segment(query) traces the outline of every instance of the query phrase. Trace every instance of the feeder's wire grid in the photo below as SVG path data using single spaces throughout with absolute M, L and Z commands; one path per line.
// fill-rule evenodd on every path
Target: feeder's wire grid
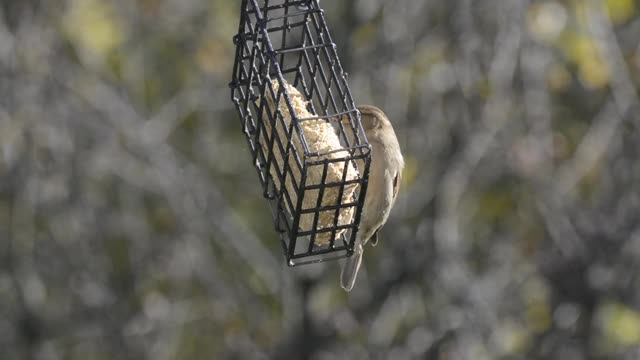
M 360 122 L 360 115 L 355 105 L 322 9 L 318 0 L 274 1 L 242 0 L 239 32 L 233 39 L 236 49 L 231 88 L 231 96 L 242 122 L 242 129 L 248 140 L 254 164 L 258 172 L 264 195 L 270 203 L 275 224 L 289 265 L 293 266 L 348 256 L 352 254 L 366 192 L 370 161 L 370 149 Z

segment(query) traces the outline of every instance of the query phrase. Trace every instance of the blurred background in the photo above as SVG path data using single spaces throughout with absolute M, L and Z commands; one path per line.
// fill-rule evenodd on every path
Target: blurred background
M 640 154 L 640 3 L 634 0 L 528 0 L 321 1 L 355 100 L 383 107 L 394 123 L 407 163 L 399 199 L 377 247 L 365 250 L 365 262 L 354 291 L 346 293 L 339 288 L 339 261 L 288 269 L 228 90 L 235 52 L 231 39 L 238 29 L 240 0 L 5 0 L 0 2 L 0 359 L 635 359 L 640 358 L 640 165 L 636 160 Z

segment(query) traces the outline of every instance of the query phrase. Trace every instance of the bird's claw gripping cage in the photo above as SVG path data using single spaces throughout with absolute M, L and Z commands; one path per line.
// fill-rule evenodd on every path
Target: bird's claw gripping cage
M 237 48 L 231 86 L 232 97 L 241 119 L 243 131 L 248 139 L 252 156 L 266 197 L 270 202 L 276 227 L 283 245 L 288 265 L 292 266 L 352 255 L 366 193 L 370 161 L 370 150 L 344 73 L 318 0 L 242 0 L 239 32 L 233 39 Z

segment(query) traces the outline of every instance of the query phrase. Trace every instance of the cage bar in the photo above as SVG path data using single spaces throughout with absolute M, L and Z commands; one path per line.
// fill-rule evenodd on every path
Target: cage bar
M 317 0 L 242 0 L 238 34 L 233 39 L 236 49 L 231 88 L 231 97 L 237 109 L 265 197 L 270 203 L 276 230 L 279 234 L 288 265 L 292 266 L 350 256 L 353 250 L 366 193 L 370 162 L 370 149 L 360 122 L 360 115 L 355 105 L 323 12 Z

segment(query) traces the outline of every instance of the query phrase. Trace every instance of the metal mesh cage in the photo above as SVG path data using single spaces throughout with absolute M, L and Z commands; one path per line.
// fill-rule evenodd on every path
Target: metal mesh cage
M 242 121 L 242 128 L 249 142 L 251 153 L 266 197 L 270 202 L 275 224 L 290 266 L 348 256 L 352 254 L 366 192 L 370 161 L 370 150 L 348 84 L 329 33 L 323 12 L 317 0 L 242 0 L 239 33 L 233 39 L 236 46 L 236 54 L 231 87 L 232 97 Z

